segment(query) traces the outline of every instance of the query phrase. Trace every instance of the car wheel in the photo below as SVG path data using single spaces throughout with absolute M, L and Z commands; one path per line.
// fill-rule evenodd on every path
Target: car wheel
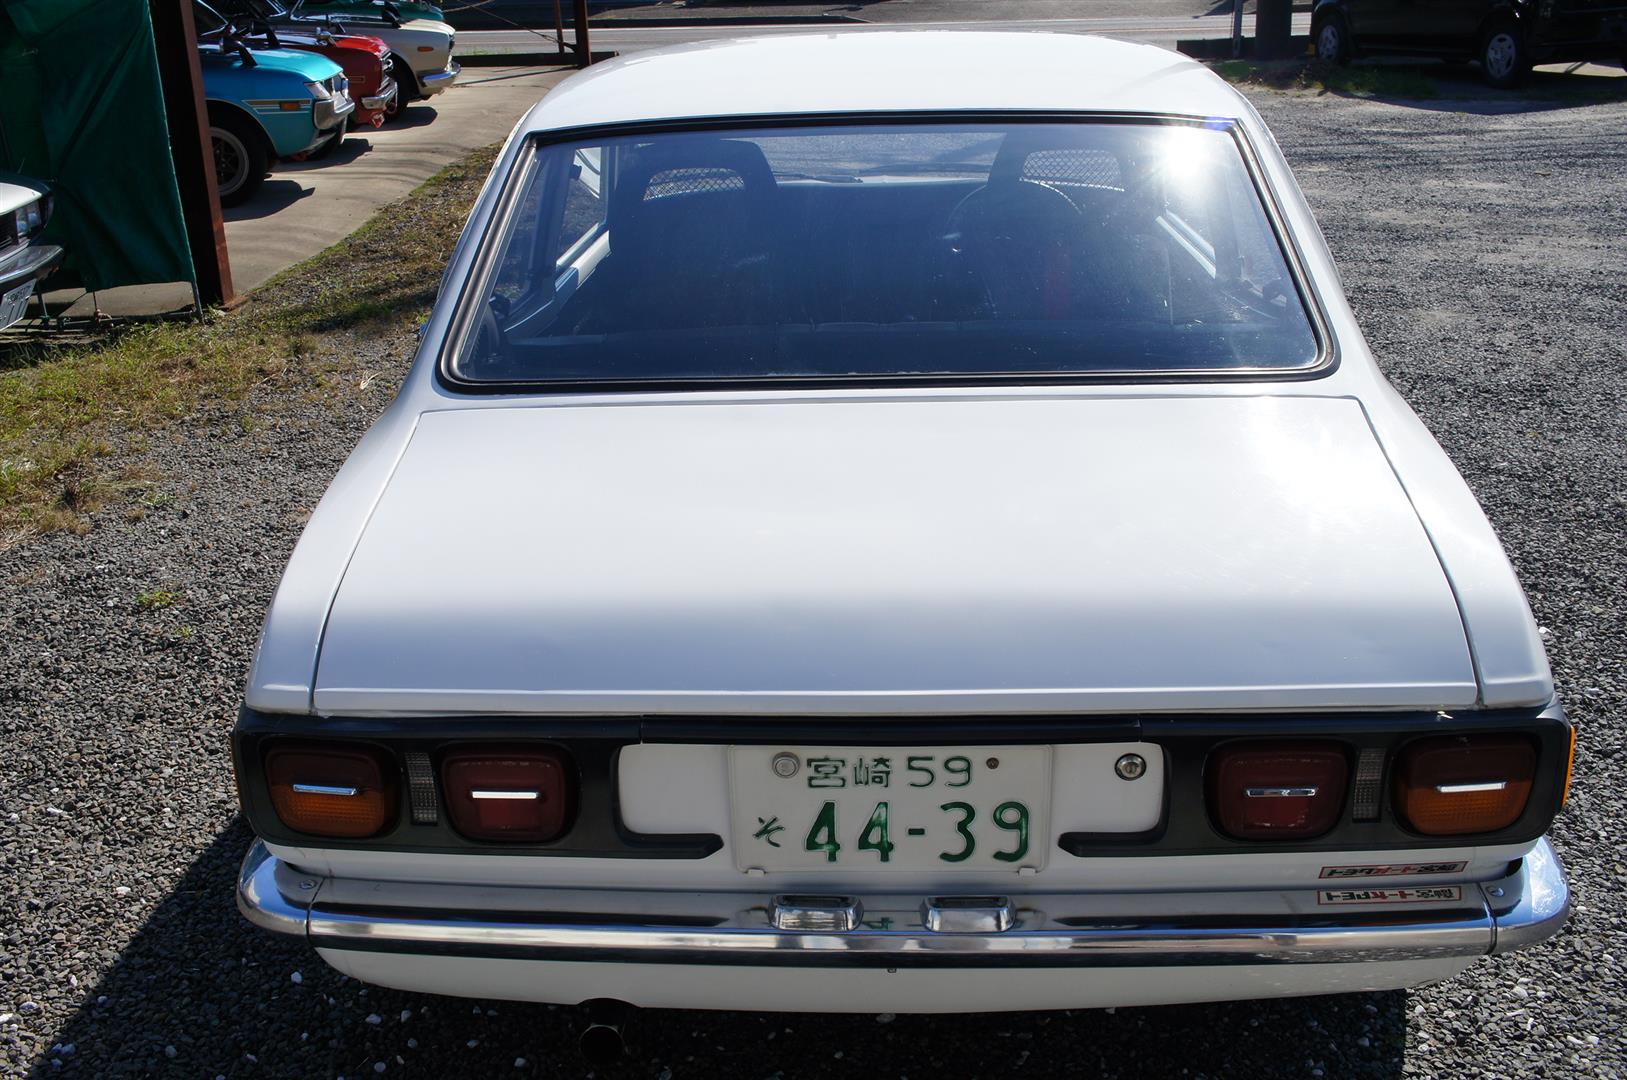
M 219 199 L 222 206 L 235 206 L 249 199 L 262 184 L 267 173 L 269 157 L 260 134 L 247 120 L 227 114 L 211 116 L 210 131 Z
M 394 119 L 413 101 L 419 98 L 417 81 L 413 71 L 406 61 L 398 55 L 393 54 L 392 75 L 397 84 L 398 92 L 392 105 L 393 111 L 387 113 L 387 119 Z
M 1490 85 L 1500 88 L 1510 88 L 1518 85 L 1530 67 L 1519 29 L 1511 24 L 1504 23 L 1493 26 L 1486 34 L 1482 42 L 1479 59 L 1483 77 Z
M 1342 64 L 1348 61 L 1350 54 L 1350 37 L 1347 24 L 1341 14 L 1333 13 L 1322 22 L 1315 33 L 1316 53 L 1318 59 L 1326 63 Z

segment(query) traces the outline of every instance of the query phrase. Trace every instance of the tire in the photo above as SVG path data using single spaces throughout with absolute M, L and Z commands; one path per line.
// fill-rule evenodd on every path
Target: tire
M 226 112 L 213 112 L 210 116 L 210 129 L 219 197 L 222 206 L 237 206 L 252 197 L 264 181 L 269 165 L 269 156 L 262 133 L 248 119 Z
M 1513 88 L 1521 82 L 1531 67 L 1520 29 L 1512 23 L 1503 22 L 1492 25 L 1483 36 L 1477 57 L 1483 77 L 1489 85 L 1502 89 Z
M 398 54 L 392 54 L 392 76 L 397 84 L 398 90 L 393 113 L 387 113 L 387 119 L 395 119 L 406 106 L 420 97 L 418 86 L 414 72 L 403 57 Z
M 1325 63 L 1344 64 L 1351 58 L 1351 38 L 1347 23 L 1342 14 L 1334 12 L 1320 23 L 1313 36 L 1316 48 L 1317 59 Z

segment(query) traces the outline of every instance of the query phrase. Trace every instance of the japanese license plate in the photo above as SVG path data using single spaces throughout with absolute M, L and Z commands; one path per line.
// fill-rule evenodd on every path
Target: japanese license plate
M 29 297 L 33 294 L 34 282 L 29 281 L 6 292 L 0 299 L 0 329 L 4 329 L 18 322 L 24 315 Z
M 1052 754 L 1049 746 L 886 747 L 731 746 L 730 751 L 732 845 L 739 868 L 770 871 L 838 869 L 1015 871 L 1043 867 L 1048 849 Z

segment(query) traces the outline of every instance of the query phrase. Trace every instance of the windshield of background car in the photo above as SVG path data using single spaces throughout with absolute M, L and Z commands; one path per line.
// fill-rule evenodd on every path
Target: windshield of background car
M 1067 123 L 835 125 L 633 135 L 537 145 L 519 158 L 513 192 L 494 227 L 446 367 L 455 382 L 626 385 L 774 380 L 1017 379 L 1026 376 L 1294 371 L 1319 364 L 1319 340 L 1238 144 L 1229 132 L 1178 122 L 1071 122 Z

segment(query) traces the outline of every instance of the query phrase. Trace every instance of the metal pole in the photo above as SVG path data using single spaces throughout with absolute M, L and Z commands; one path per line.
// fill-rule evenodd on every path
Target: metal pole
M 588 21 L 587 0 L 573 0 L 573 12 L 576 32 L 575 39 L 578 66 L 584 68 L 592 64 L 592 57 Z
M 554 6 L 556 46 L 562 60 L 566 49 L 564 37 L 564 27 L 561 0 L 554 0 Z
M 1240 58 L 1242 54 L 1243 42 L 1243 20 L 1245 0 L 1234 0 L 1232 16 L 1232 58 Z
M 213 149 L 203 92 L 203 86 L 191 0 L 149 0 L 172 155 L 194 271 L 195 302 L 225 304 L 235 299 L 215 176 Z

